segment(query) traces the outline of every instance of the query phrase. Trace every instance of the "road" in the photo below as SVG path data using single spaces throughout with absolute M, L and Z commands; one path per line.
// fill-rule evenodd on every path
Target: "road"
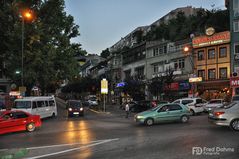
M 72 118 L 68 119 L 63 105 L 58 103 L 58 116 L 54 118 L 45 119 L 41 128 L 32 133 L 22 132 L 8 134 L 0 136 L 0 152 L 16 152 L 20 150 L 26 150 L 27 152 L 24 158 L 28 158 L 77 159 L 120 159 L 124 158 L 141 159 L 186 159 L 197 158 L 201 159 L 208 158 L 221 158 L 234 159 L 239 158 L 239 133 L 233 131 L 229 128 L 225 127 L 217 127 L 208 123 L 206 114 L 191 117 L 189 123 L 184 124 L 180 123 L 173 123 L 161 124 L 148 127 L 134 123 L 132 113 L 129 119 L 124 118 L 124 112 L 115 108 L 108 109 L 111 113 L 106 114 L 102 113 L 98 113 L 87 110 L 85 116 L 80 118 Z

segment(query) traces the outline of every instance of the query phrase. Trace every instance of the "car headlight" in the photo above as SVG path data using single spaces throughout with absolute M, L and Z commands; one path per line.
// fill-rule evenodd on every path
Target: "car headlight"
M 139 119 L 143 119 L 145 117 L 143 116 L 138 116 L 135 118 Z
M 81 106 L 80 111 L 83 111 L 83 108 Z
M 72 111 L 72 108 L 67 109 L 70 111 Z

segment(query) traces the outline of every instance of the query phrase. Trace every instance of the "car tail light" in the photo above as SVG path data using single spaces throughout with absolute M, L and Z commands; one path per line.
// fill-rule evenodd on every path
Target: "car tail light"
M 214 112 L 215 117 L 216 116 L 219 116 L 225 113 L 226 112 Z

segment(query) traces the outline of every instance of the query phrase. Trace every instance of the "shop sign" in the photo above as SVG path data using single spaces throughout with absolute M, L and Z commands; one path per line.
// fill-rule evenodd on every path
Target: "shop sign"
M 190 83 L 186 82 L 182 82 L 180 83 L 179 84 L 179 90 L 189 90 L 190 88 Z
M 193 48 L 205 47 L 208 46 L 222 44 L 231 42 L 230 41 L 230 32 L 228 31 L 223 32 L 217 33 L 211 36 L 202 36 L 193 38 Z
M 102 79 L 101 82 L 101 94 L 108 94 L 108 81 L 106 79 Z
M 201 82 L 202 81 L 202 77 L 192 77 L 194 78 L 189 78 L 189 83 Z
M 235 77 L 237 78 L 231 78 L 230 81 L 230 86 L 233 87 L 239 87 L 239 77 Z
M 215 29 L 212 27 L 208 27 L 210 28 L 207 28 L 205 32 L 206 34 L 206 35 L 210 36 L 214 34 L 215 33 Z
M 179 90 L 179 83 L 177 82 L 173 82 L 175 83 L 172 83 L 168 85 L 166 85 L 164 89 L 167 90 L 175 91 Z

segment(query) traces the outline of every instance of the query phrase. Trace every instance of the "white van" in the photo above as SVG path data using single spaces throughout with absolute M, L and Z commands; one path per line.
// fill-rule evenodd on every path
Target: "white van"
M 40 118 L 52 117 L 57 116 L 57 108 L 56 101 L 54 96 L 34 96 L 30 97 L 25 97 L 20 99 L 16 99 L 14 102 L 13 110 L 21 110 L 29 113 L 35 115 L 40 115 Z

